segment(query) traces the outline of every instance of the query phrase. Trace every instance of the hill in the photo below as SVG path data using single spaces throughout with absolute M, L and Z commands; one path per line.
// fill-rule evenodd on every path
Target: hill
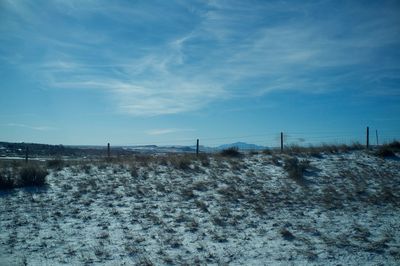
M 316 265 L 348 265 L 373 264 L 396 265 L 400 257 L 400 161 L 398 157 L 382 158 L 365 151 L 330 153 L 322 151 L 317 155 L 306 153 L 291 154 L 277 153 L 268 154 L 260 153 L 233 158 L 217 155 L 196 157 L 187 155 L 136 155 L 134 159 L 109 162 L 95 161 L 88 163 L 69 163 L 59 171 L 49 169 L 48 186 L 41 189 L 18 189 L 0 192 L 0 265 L 15 265 L 24 263 L 30 265 L 70 264 L 77 265 L 94 263 L 107 265 L 124 264 L 150 265 L 173 264 L 221 264 L 244 265 L 277 264 Z

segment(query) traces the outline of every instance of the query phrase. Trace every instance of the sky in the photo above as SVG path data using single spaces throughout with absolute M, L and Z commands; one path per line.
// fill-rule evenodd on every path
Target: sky
M 301 144 L 307 143 L 364 141 L 366 126 L 370 127 L 374 144 L 377 129 L 380 143 L 400 137 L 400 1 L 310 1 L 162 0 L 158 1 L 58 0 L 0 0 L 0 141 L 79 145 L 103 145 L 108 142 L 114 145 L 154 144 L 159 145 L 191 145 L 199 138 L 201 144 L 210 146 L 239 141 L 271 146 L 278 145 L 279 133 L 284 132 L 286 142 Z

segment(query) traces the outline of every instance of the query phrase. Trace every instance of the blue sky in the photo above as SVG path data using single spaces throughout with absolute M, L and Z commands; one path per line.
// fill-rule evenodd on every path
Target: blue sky
M 243 141 L 276 146 L 280 130 L 294 143 L 363 141 L 365 128 L 378 129 L 382 141 L 400 137 L 400 1 L 230 1 L 226 0 L 200 1 L 148 1 L 64 0 L 44 1 L 0 0 L 0 140 L 5 141 L 74 144 L 193 144 L 198 137 L 206 145 Z

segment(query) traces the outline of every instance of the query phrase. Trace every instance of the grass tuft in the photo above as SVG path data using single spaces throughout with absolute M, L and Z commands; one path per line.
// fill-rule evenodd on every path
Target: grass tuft
M 48 172 L 38 165 L 30 163 L 28 164 L 12 168 L 6 168 L 0 169 L 0 189 L 4 190 L 5 189 L 9 189 L 23 187 L 38 187 L 46 185 L 46 177 L 48 174 Z
M 229 148 L 222 150 L 220 154 L 223 156 L 230 157 L 241 157 L 242 155 L 243 154 L 239 152 L 239 148 L 237 147 L 233 147 Z
M 290 241 L 291 241 L 295 239 L 295 237 L 287 228 L 283 228 L 279 231 L 281 235 L 285 240 Z
M 52 159 L 48 161 L 47 162 L 46 164 L 48 168 L 58 170 L 58 171 L 63 169 L 62 168 L 64 167 L 64 161 L 59 157 Z
M 43 186 L 46 184 L 46 177 L 48 174 L 48 172 L 39 166 L 35 164 L 29 164 L 25 166 L 23 166 L 20 170 L 20 179 L 17 186 L 22 187 Z
M 383 145 L 379 147 L 379 148 L 374 154 L 379 157 L 386 158 L 392 157 L 396 157 L 395 151 L 400 151 L 400 143 L 395 141 L 389 144 Z
M 12 189 L 14 186 L 14 180 L 12 179 L 10 171 L 5 170 L 1 170 L 0 173 L 0 189 L 4 190 L 5 189 Z
M 284 168 L 286 171 L 288 175 L 288 177 L 296 181 L 302 181 L 305 173 L 309 167 L 309 161 L 303 160 L 304 161 L 300 161 L 295 157 L 289 157 L 284 159 Z

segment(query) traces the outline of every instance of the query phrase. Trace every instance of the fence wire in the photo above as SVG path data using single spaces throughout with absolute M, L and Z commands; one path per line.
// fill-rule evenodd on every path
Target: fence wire
M 281 132 L 271 133 L 269 132 L 261 133 L 256 134 L 240 135 L 235 135 L 223 137 L 201 136 L 193 136 L 193 138 L 177 139 L 171 138 L 168 140 L 153 141 L 149 143 L 133 143 L 128 146 L 141 146 L 150 145 L 176 147 L 186 146 L 196 150 L 196 142 L 199 138 L 200 151 L 210 151 L 225 148 L 231 146 L 235 146 L 242 150 L 253 150 L 269 148 L 279 148 L 281 144 Z M 330 131 L 326 130 L 314 131 L 283 131 L 283 143 L 285 147 L 296 145 L 297 146 L 339 145 L 366 144 L 366 129 L 358 131 Z M 385 144 L 399 139 L 400 134 L 400 130 L 386 129 L 377 129 L 370 128 L 369 135 L 369 144 L 372 146 Z

